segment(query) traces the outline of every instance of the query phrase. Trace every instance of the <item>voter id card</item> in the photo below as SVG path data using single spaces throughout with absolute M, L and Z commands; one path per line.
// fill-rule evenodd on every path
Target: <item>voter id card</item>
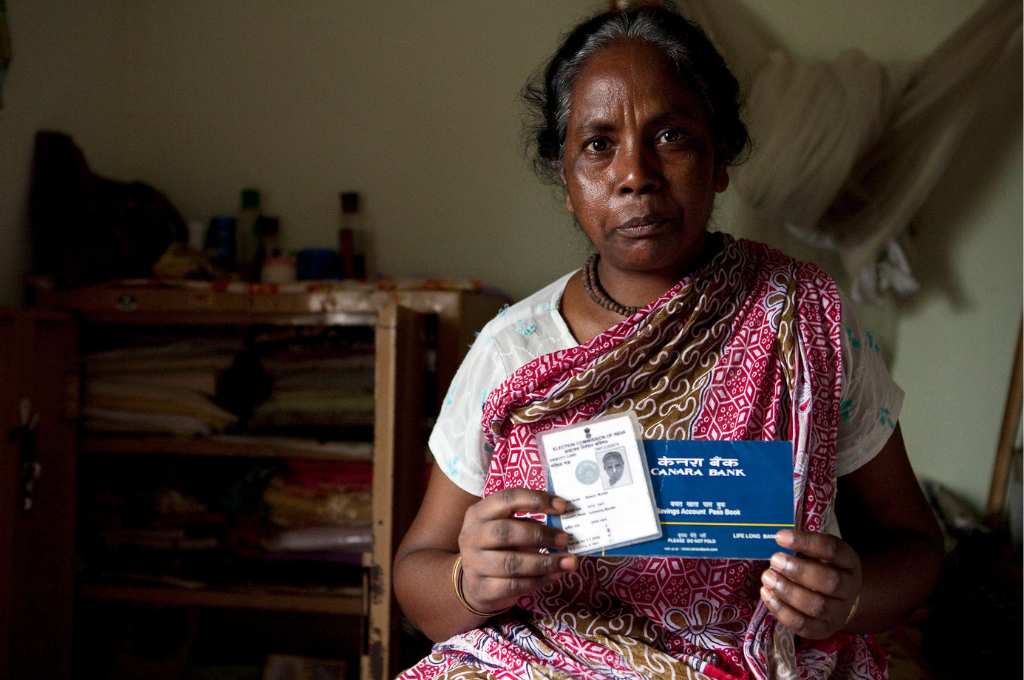
M 571 510 L 560 516 L 549 516 L 547 523 L 570 534 L 569 553 L 586 554 L 660 538 L 662 531 L 659 522 L 637 422 L 632 412 L 624 414 L 604 417 L 537 435 L 539 448 L 546 461 L 549 491 L 571 503 Z

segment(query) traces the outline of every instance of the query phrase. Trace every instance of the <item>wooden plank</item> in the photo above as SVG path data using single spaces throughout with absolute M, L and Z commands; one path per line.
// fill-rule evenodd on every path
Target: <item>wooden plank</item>
M 381 307 L 399 301 L 416 309 L 452 304 L 448 299 L 455 299 L 461 293 L 449 291 L 394 291 L 356 288 L 340 289 L 325 285 L 322 289 L 296 293 L 256 289 L 245 291 L 219 291 L 197 288 L 142 286 L 103 286 L 52 293 L 44 297 L 47 305 L 81 312 L 87 316 L 120 314 L 176 313 L 186 315 L 216 315 L 221 316 L 244 315 L 291 316 L 306 317 L 337 312 L 374 312 Z
M 183 288 L 166 288 L 139 286 L 99 286 L 91 288 L 67 291 L 50 291 L 41 298 L 47 306 L 74 311 L 89 321 L 138 325 L 226 325 L 249 324 L 286 325 L 370 325 L 378 308 L 395 304 L 423 313 L 437 314 L 439 318 L 439 370 L 445 384 L 449 381 L 465 352 L 465 342 L 459 342 L 460 336 L 476 331 L 485 319 L 464 323 L 463 314 L 477 309 L 496 310 L 506 300 L 494 294 L 466 291 L 420 290 L 327 290 L 298 293 L 212 291 Z
M 466 294 L 447 291 L 401 291 L 396 296 L 397 304 L 423 314 L 433 314 L 437 316 L 436 367 L 438 379 L 436 402 L 440 404 L 445 395 L 445 390 L 458 365 L 455 355 L 462 307 L 461 298 Z
M 399 540 L 411 522 L 422 494 L 423 402 L 425 383 L 425 348 L 423 344 L 423 318 L 408 308 L 390 305 L 381 309 L 376 332 L 376 414 L 373 507 L 374 550 L 370 571 L 370 613 L 367 645 L 361 666 L 362 677 L 367 680 L 390 679 L 397 670 L 399 614 L 392 587 L 392 561 Z
M 476 334 L 484 324 L 492 318 L 507 300 L 503 297 L 492 293 L 437 291 L 401 291 L 397 296 L 398 304 L 419 312 L 436 314 L 438 318 L 437 341 L 437 365 L 438 389 L 437 402 L 441 404 L 447 389 Z
M 336 311 L 336 312 L 298 314 L 251 313 L 247 312 L 233 313 L 214 313 L 179 311 L 145 311 L 125 312 L 111 311 L 76 310 L 85 320 L 96 323 L 110 323 L 127 325 L 160 326 L 174 325 L 205 326 L 269 325 L 282 326 L 361 326 L 372 325 L 376 319 L 374 313 Z
M 12 321 L 17 318 L 22 318 L 43 321 L 55 321 L 64 322 L 68 320 L 68 316 L 66 312 L 59 311 L 55 309 L 32 309 L 0 308 L 0 320 Z
M 377 308 L 392 297 L 386 292 L 367 293 L 355 290 L 314 292 L 300 294 L 216 291 L 184 288 L 166 288 L 142 286 L 99 286 L 91 288 L 51 293 L 43 298 L 48 305 L 76 312 L 88 321 L 138 325 L 221 325 L 256 324 L 279 325 L 373 325 Z
M 1015 440 L 1021 419 L 1022 399 L 1022 330 L 1019 325 L 1017 342 L 1005 405 L 1002 423 L 994 462 L 986 513 L 989 523 L 1001 524 L 1004 518 L 1009 478 Z
M 10 665 L 11 655 L 11 634 L 15 623 L 12 619 L 12 608 L 15 589 L 14 576 L 14 524 L 18 513 L 16 507 L 18 500 L 19 476 L 17 451 L 6 435 L 17 425 L 17 403 L 19 398 L 16 379 L 18 355 L 16 332 L 16 317 L 11 310 L 6 310 L 0 318 L 0 346 L 6 350 L 0 353 L 0 677 L 13 677 Z
M 354 588 L 343 594 L 316 594 L 281 593 L 255 588 L 232 590 L 217 590 L 117 585 L 83 585 L 78 595 L 85 600 L 109 602 L 140 606 L 193 608 L 215 608 L 302 612 L 354 616 L 360 616 L 364 614 L 362 589 Z
M 41 473 L 33 488 L 31 508 L 24 505 L 20 473 L 20 451 L 12 445 L 5 449 L 3 506 L 0 512 L 8 513 L 14 529 L 6 536 L 10 569 L 5 579 L 12 587 L 7 604 L 9 646 L 3 661 L 9 662 L 9 677 L 69 678 L 71 674 L 72 625 L 74 582 L 74 537 L 76 498 L 76 424 L 79 394 L 76 327 L 68 315 L 55 316 L 51 314 L 20 314 L 14 321 L 15 337 L 6 354 L 13 356 L 14 365 L 4 382 L 4 407 L 11 412 L 3 414 L 5 443 L 11 427 L 18 422 L 19 401 L 26 398 L 39 422 L 34 431 L 34 457 Z M 14 486 L 6 478 L 13 472 Z
M 182 312 L 226 315 L 250 313 L 251 307 L 249 293 L 214 292 L 210 290 L 140 286 L 97 286 L 86 288 L 56 292 L 53 298 L 46 300 L 64 309 L 79 311 L 88 316 L 92 313 L 101 314 L 116 313 L 126 315 L 151 312 Z
M 213 457 L 295 459 L 333 461 L 369 461 L 372 455 L 372 447 L 366 446 L 367 455 L 346 453 L 333 443 L 321 444 L 314 440 L 276 440 L 272 437 L 244 437 L 218 436 L 194 438 L 151 436 L 88 436 L 83 439 L 82 453 L 94 455 L 140 455 L 208 456 Z
M 374 312 L 391 298 L 391 294 L 385 291 L 364 292 L 356 290 L 334 291 L 327 290 L 302 293 L 283 293 L 253 294 L 251 302 L 251 312 L 256 313 L 297 314 L 319 314 L 339 311 L 352 312 Z
M 396 396 L 398 341 L 398 308 L 393 304 L 380 309 L 375 340 L 376 353 L 375 376 L 375 414 L 376 418 L 374 442 L 375 451 L 372 506 L 373 524 L 373 550 L 369 574 L 369 614 L 366 645 L 361 661 L 361 675 L 364 680 L 389 678 L 390 644 L 394 632 L 391 587 L 391 566 L 387 558 L 393 548 L 393 527 L 392 504 L 395 493 L 394 477 L 395 465 L 395 428 L 397 416 L 394 400 Z
M 496 295 L 479 293 L 463 295 L 458 334 L 453 343 L 450 351 L 454 359 L 454 366 L 450 372 L 439 376 L 446 388 L 454 376 L 455 371 L 484 325 L 496 316 L 499 312 L 508 302 L 506 298 Z

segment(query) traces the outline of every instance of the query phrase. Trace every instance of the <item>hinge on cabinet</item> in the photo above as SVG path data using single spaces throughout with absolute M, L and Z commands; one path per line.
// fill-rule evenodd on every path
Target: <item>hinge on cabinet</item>
M 78 371 L 71 371 L 65 374 L 64 385 L 64 417 L 70 420 L 79 419 L 80 413 L 81 396 L 80 377 Z
M 383 582 L 383 572 L 380 565 L 374 564 L 369 568 L 370 576 L 370 586 L 368 591 L 370 596 L 371 603 L 380 603 L 385 596 Z
M 381 641 L 382 634 L 379 628 L 374 628 L 371 632 L 374 638 L 369 644 L 368 655 L 370 678 L 384 678 L 384 647 Z
M 18 452 L 19 490 L 23 510 L 28 511 L 33 508 L 33 494 L 35 486 L 42 473 L 42 466 L 38 459 L 37 450 L 36 432 L 39 422 L 39 414 L 33 412 L 31 400 L 27 397 L 23 397 L 18 403 L 18 425 L 11 429 L 7 437 L 16 447 Z
M 370 607 L 370 600 L 371 580 L 370 567 L 364 566 L 362 570 L 362 617 L 369 617 Z

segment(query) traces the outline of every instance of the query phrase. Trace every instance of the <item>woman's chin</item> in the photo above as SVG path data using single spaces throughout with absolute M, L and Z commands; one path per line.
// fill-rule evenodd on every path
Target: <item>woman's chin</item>
M 646 238 L 624 238 L 610 239 L 606 248 L 601 249 L 603 258 L 620 269 L 637 273 L 667 271 L 687 268 L 689 263 L 699 258 L 703 245 L 703 231 L 696 233 L 674 230 L 656 234 Z
M 649 274 L 666 273 L 674 276 L 678 273 L 684 273 L 688 268 L 690 263 L 699 258 L 700 250 L 699 246 L 691 249 L 678 250 L 678 242 L 674 242 L 672 249 L 661 243 L 646 243 L 623 252 L 608 256 L 609 263 L 621 270 L 637 274 Z

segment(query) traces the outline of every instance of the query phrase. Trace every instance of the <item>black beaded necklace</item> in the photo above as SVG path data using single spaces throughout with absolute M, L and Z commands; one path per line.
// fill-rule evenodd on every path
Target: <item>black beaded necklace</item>
M 642 307 L 626 306 L 616 301 L 602 288 L 598 275 L 597 266 L 600 254 L 595 253 L 588 258 L 584 270 L 584 276 L 583 285 L 591 300 L 596 304 L 603 308 L 625 317 L 629 317 L 639 311 Z
M 643 307 L 626 306 L 613 299 L 601 286 L 597 269 L 600 254 L 594 253 L 587 259 L 584 269 L 583 286 L 589 297 L 594 303 L 603 308 L 625 317 L 630 317 Z M 693 270 L 706 266 L 724 246 L 725 240 L 721 232 L 711 232 L 705 237 L 700 255 L 693 266 Z

